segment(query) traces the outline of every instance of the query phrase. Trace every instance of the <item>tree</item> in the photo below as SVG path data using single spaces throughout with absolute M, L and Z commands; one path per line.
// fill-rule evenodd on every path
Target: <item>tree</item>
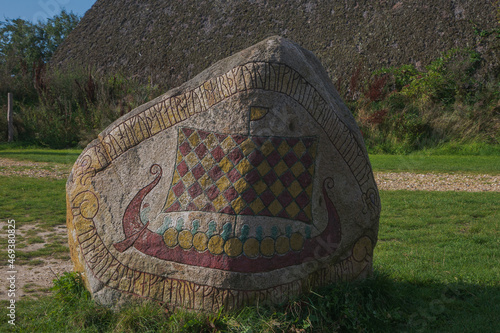
M 76 27 L 80 20 L 80 17 L 72 13 L 68 13 L 64 10 L 58 15 L 48 19 L 47 23 L 40 26 L 41 39 L 43 42 L 43 54 L 45 63 L 50 59 L 57 48 L 75 27 Z
M 80 19 L 77 15 L 67 12 L 63 10 L 60 14 L 48 19 L 45 23 L 39 22 L 35 24 L 21 19 L 8 19 L 4 22 L 0 22 L 0 66 L 2 66 L 3 72 L 8 75 L 29 74 L 33 74 L 32 69 L 34 64 L 47 62 L 64 39 L 76 26 Z
M 28 64 L 32 63 L 38 59 L 42 58 L 42 53 L 38 46 L 40 44 L 38 39 L 36 26 L 29 22 L 21 19 L 7 19 L 6 22 L 0 22 L 0 64 L 7 73 L 5 74 L 16 75 L 21 71 L 26 72 Z

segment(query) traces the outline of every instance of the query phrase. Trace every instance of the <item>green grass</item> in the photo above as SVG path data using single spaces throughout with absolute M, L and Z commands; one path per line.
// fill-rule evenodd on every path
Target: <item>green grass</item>
M 500 193 L 432 192 L 387 191 L 381 193 L 383 208 L 380 225 L 379 238 L 375 253 L 375 269 L 386 272 L 398 287 L 403 298 L 411 299 L 416 308 L 412 314 L 415 325 L 428 331 L 453 332 L 500 332 L 500 325 L 495 318 L 500 308 L 500 268 L 498 264 L 500 255 Z
M 495 332 L 500 330 L 497 318 L 500 311 L 500 269 L 498 263 L 500 255 L 500 193 L 381 191 L 382 207 L 379 236 L 374 258 L 375 276 L 365 281 L 332 285 L 275 308 L 251 307 L 229 314 L 195 314 L 179 311 L 169 312 L 157 304 L 133 304 L 117 313 L 97 305 L 83 293 L 74 296 L 71 291 L 63 293 L 69 298 L 62 299 L 55 295 L 17 301 L 16 306 L 16 327 L 11 327 L 6 320 L 0 322 L 0 331 L 39 332 L 213 332 L 217 331 L 242 332 L 379 332 L 397 331 L 418 332 Z M 18 225 L 36 223 L 42 231 L 65 223 L 65 180 L 40 179 L 23 177 L 0 177 L 0 220 L 15 219 Z M 453 172 L 466 171 L 498 174 L 497 156 L 427 156 L 414 154 L 405 156 L 374 155 L 370 157 L 375 171 Z M 68 258 L 67 246 L 56 237 L 42 248 L 28 253 L 17 252 L 18 264 L 39 265 L 44 256 Z M 40 237 L 35 230 L 16 237 L 20 250 L 24 244 L 39 243 Z M 0 257 L 6 258 L 5 245 L 2 241 Z M 5 318 L 6 302 L 0 302 L 2 314 Z
M 406 172 L 425 173 L 429 172 L 450 173 L 483 173 L 495 175 L 500 174 L 500 155 L 496 156 L 474 156 L 468 155 L 464 156 L 454 155 L 433 155 L 413 154 L 411 155 L 370 155 L 370 160 L 374 171 L 393 172 Z
M 381 193 L 383 208 L 380 225 L 376 262 L 379 269 L 392 272 L 393 276 L 406 281 L 424 281 L 446 283 L 480 283 L 487 285 L 500 287 L 500 268 L 498 264 L 500 252 L 500 193 L 432 192 L 387 191 Z M 395 250 L 400 251 L 398 260 L 395 262 Z
M 489 144 L 482 142 L 461 143 L 457 142 L 448 142 L 433 148 L 426 148 L 422 150 L 411 153 L 418 155 L 460 155 L 465 156 L 469 155 L 478 156 L 500 156 L 500 145 L 496 144 Z
M 30 237 L 27 242 L 28 242 L 28 244 L 45 243 L 45 241 L 42 237 L 38 236 L 34 236 L 36 237 Z
M 16 222 L 16 229 L 26 224 L 36 224 L 36 230 L 28 231 L 24 238 L 19 232 L 16 236 L 16 248 L 20 249 L 24 248 L 28 244 L 41 243 L 45 241 L 39 236 L 36 235 L 38 231 L 52 230 L 54 226 L 65 225 L 66 214 L 65 193 L 65 180 L 59 180 L 39 178 L 34 178 L 14 176 L 8 177 L 0 176 L 0 216 L 0 220 L 5 221 L 14 219 Z M 30 252 L 18 251 L 16 255 L 17 264 L 24 264 L 30 262 L 33 258 L 46 257 L 67 257 L 68 249 L 67 244 L 61 244 L 61 242 L 48 242 L 41 248 Z M 6 250 L 7 238 L 3 236 L 0 240 L 0 258 L 7 258 Z M 3 260 L 0 265 L 4 265 L 8 263 Z
M 25 264 L 32 266 L 36 266 L 41 265 L 45 262 L 43 260 L 39 259 L 34 259 L 29 261 Z
M 218 330 L 232 332 L 379 332 L 396 331 L 419 332 L 494 332 L 500 330 L 497 318 L 500 308 L 500 270 L 498 264 L 500 253 L 500 193 L 384 191 L 380 193 L 383 207 L 380 224 L 379 239 L 375 252 L 375 276 L 362 282 L 333 284 L 276 308 L 246 308 L 236 313 L 212 315 L 187 313 L 179 311 L 170 312 L 156 304 L 131 305 L 116 314 L 93 303 L 88 297 L 78 296 L 65 301 L 55 296 L 46 296 L 36 300 L 22 300 L 17 302 L 16 332 L 34 331 L 54 332 L 65 331 L 94 332 L 214 332 Z M 64 211 L 52 212 L 60 221 L 64 216 Z M 7 322 L 1 321 L 0 332 L 9 329 Z M 40 212 L 50 213 L 49 206 L 37 207 Z
M 461 144 L 455 143 L 447 143 L 435 148 L 430 149 L 426 149 L 405 155 L 375 154 L 370 154 L 370 160 L 374 171 L 387 172 L 406 172 L 425 173 L 429 172 L 438 173 L 483 173 L 495 175 L 500 174 L 500 146 L 491 145 L 480 143 Z
M 4 144 L 0 146 L 0 158 L 6 158 L 24 161 L 42 162 L 46 162 L 62 164 L 67 164 L 72 165 L 76 160 L 80 154 L 82 150 L 80 149 L 68 149 L 60 150 L 36 148 L 10 148 Z
M 0 208 L 0 220 L 12 219 L 16 220 L 16 225 L 20 226 L 25 223 L 33 223 L 37 222 L 41 228 L 50 228 L 59 225 L 65 224 L 66 213 L 65 194 L 65 186 L 66 180 L 61 180 L 12 176 L 8 177 L 0 176 Z
M 33 258 L 47 257 L 62 258 L 66 258 L 68 253 L 68 247 L 65 243 L 64 245 L 60 244 L 46 243 L 43 247 L 34 251 L 20 251 L 16 252 L 16 264 L 25 264 L 33 261 Z

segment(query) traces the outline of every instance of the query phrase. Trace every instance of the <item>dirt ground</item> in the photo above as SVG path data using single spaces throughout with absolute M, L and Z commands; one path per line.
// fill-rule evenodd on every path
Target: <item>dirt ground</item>
M 2 283 L 0 290 L 0 300 L 5 300 L 9 299 L 9 283 L 7 279 L 10 275 L 15 275 L 15 289 L 16 301 L 28 296 L 35 297 L 48 293 L 53 285 L 53 280 L 60 276 L 65 272 L 70 272 L 73 268 L 72 260 L 67 260 L 57 259 L 52 256 L 44 256 L 39 258 L 33 258 L 29 261 L 35 264 L 18 264 L 19 260 L 14 261 L 14 269 L 12 272 L 8 266 L 7 259 L 2 259 L 4 265 L 0 271 L 0 280 Z M 60 236 L 67 240 L 67 232 L 65 226 L 59 226 L 50 231 L 37 232 L 36 236 L 45 239 L 50 238 L 55 234 Z M 37 230 L 37 224 L 26 224 L 16 229 L 16 239 L 24 238 L 28 239 L 27 233 L 31 230 Z M 46 243 L 33 243 L 21 248 L 16 248 L 16 256 L 20 252 L 29 252 L 34 251 L 43 247 Z M 0 221 L 0 228 L 6 231 L 7 221 Z M 0 238 L 7 238 L 7 233 L 3 232 L 0 236 Z M 21 243 L 26 244 L 26 242 Z
M 375 177 L 379 190 L 411 190 L 434 191 L 461 191 L 476 192 L 489 191 L 500 192 L 500 176 L 481 174 L 446 174 L 424 173 L 420 174 L 407 172 L 395 173 L 384 173 L 376 172 Z M 46 256 L 39 258 L 32 258 L 30 265 L 15 265 L 16 287 L 16 300 L 26 297 L 36 297 L 49 293 L 53 284 L 53 280 L 65 272 L 71 271 L 73 267 L 70 259 L 58 259 L 51 256 Z M 61 165 L 50 163 L 38 163 L 0 158 L 0 176 L 7 176 L 18 175 L 30 177 L 64 179 L 68 177 L 70 169 L 67 165 Z M 10 274 L 8 267 L 7 258 L 2 258 L 3 267 L 0 271 L 0 300 L 8 300 L 9 284 L 7 280 Z M 61 225 L 50 231 L 38 231 L 35 235 L 45 240 L 59 236 L 67 241 L 66 226 Z M 26 239 L 30 237 L 26 233 L 37 229 L 37 224 L 24 225 L 16 230 L 16 235 Z M 16 252 L 29 252 L 44 247 L 43 241 L 32 244 L 28 244 L 22 248 L 16 248 Z M 7 221 L 0 221 L 0 229 L 7 230 Z M 0 238 L 7 238 L 7 232 L 0 233 Z

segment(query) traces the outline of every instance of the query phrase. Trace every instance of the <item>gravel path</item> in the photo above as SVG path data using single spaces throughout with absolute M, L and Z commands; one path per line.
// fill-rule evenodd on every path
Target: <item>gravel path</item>
M 59 164 L 43 162 L 20 161 L 4 158 L 0 158 L 0 176 L 13 176 L 11 175 L 25 176 L 39 178 L 45 177 L 59 179 L 66 179 L 72 167 L 64 164 Z
M 500 192 L 500 175 L 474 174 L 459 174 L 429 173 L 391 172 L 375 172 L 374 175 L 378 186 L 380 190 L 411 190 L 434 191 L 456 191 L 479 192 L 487 191 Z M 67 165 L 50 163 L 38 162 L 17 161 L 9 159 L 0 158 L 0 176 L 18 175 L 38 178 L 47 177 L 58 179 L 65 179 L 68 177 L 71 167 Z
M 376 172 L 375 175 L 376 182 L 380 190 L 408 190 L 431 191 L 455 191 L 478 192 L 485 192 L 487 191 L 500 192 L 500 176 L 496 176 L 484 174 L 455 174 L 433 173 L 411 173 L 407 172 L 395 173 L 388 173 Z

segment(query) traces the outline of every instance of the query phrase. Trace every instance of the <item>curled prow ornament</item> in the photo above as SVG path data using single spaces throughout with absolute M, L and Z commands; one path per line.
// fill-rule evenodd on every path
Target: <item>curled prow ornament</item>
M 126 238 L 122 241 L 112 245 L 120 252 L 124 252 L 133 245 L 138 238 L 142 235 L 149 225 L 149 221 L 145 224 L 142 223 L 140 217 L 140 208 L 145 197 L 158 183 L 162 176 L 162 168 L 157 164 L 153 164 L 150 169 L 150 173 L 157 176 L 152 182 L 138 192 L 129 204 L 122 219 L 123 230 Z

